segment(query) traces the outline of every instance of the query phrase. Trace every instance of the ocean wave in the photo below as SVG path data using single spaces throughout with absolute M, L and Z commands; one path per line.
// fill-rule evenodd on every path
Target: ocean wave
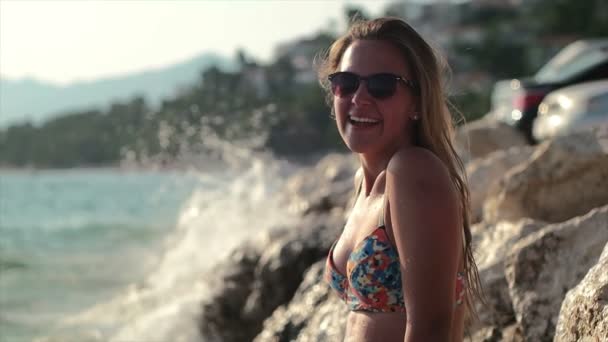
M 11 270 L 17 270 L 26 268 L 27 266 L 26 262 L 6 257 L 0 255 L 0 272 L 5 272 Z
M 280 202 L 278 194 L 286 177 L 299 168 L 289 162 L 276 160 L 266 154 L 254 157 L 248 154 L 249 161 L 248 166 L 240 170 L 228 181 L 213 189 L 200 187 L 193 189 L 192 194 L 182 207 L 175 228 L 155 253 L 159 256 L 158 261 L 141 281 L 133 283 L 109 300 L 97 304 L 79 313 L 66 318 L 40 341 L 54 341 L 65 335 L 87 338 L 95 336 L 104 341 L 123 341 L 127 340 L 150 341 L 200 341 L 196 320 L 200 312 L 200 303 L 208 294 L 208 280 L 214 276 L 208 270 L 227 255 L 240 242 L 272 227 L 285 224 L 293 219 Z

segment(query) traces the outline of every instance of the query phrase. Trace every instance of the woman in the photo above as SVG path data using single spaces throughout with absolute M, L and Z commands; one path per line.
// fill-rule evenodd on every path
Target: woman
M 405 22 L 396 18 L 382 18 L 353 24 L 348 33 L 332 45 L 319 70 L 321 83 L 327 91 L 340 135 L 349 149 L 358 154 L 361 165 L 355 176 L 356 201 L 342 233 L 327 256 L 326 279 L 350 308 L 344 339 L 351 341 L 462 341 L 465 315 L 471 307 L 471 297 L 479 294 L 479 281 L 472 253 L 468 216 L 469 204 L 462 163 L 453 149 L 451 116 L 446 103 L 442 64 L 430 46 Z

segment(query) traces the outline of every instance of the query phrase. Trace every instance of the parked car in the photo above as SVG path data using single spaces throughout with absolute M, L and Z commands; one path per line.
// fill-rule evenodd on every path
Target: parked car
M 533 125 L 533 137 L 538 141 L 579 130 L 586 129 L 602 124 L 608 125 L 608 80 L 601 80 L 592 82 L 584 83 L 559 89 L 548 94 L 539 106 L 538 116 Z
M 580 40 L 569 44 L 540 69 L 533 77 L 500 81 L 496 82 L 492 94 L 492 108 L 491 112 L 497 119 L 515 127 L 523 133 L 530 143 L 535 142 L 532 132 L 532 125 L 538 113 L 539 105 L 548 93 L 567 86 L 600 79 L 608 79 L 608 39 L 596 39 L 592 40 Z

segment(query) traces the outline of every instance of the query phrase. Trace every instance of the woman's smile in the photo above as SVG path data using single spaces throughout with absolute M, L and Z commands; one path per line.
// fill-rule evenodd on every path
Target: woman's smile
M 352 125 L 353 127 L 357 129 L 362 128 L 371 128 L 377 126 L 382 122 L 380 119 L 369 116 L 356 114 L 350 114 L 348 117 L 348 123 Z

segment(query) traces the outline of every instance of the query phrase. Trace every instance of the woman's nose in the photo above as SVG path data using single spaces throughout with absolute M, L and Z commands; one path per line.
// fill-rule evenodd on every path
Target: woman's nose
M 371 103 L 372 102 L 372 98 L 367 89 L 367 85 L 363 79 L 360 83 L 358 88 L 353 95 L 351 99 L 351 102 L 356 105 L 366 105 Z

